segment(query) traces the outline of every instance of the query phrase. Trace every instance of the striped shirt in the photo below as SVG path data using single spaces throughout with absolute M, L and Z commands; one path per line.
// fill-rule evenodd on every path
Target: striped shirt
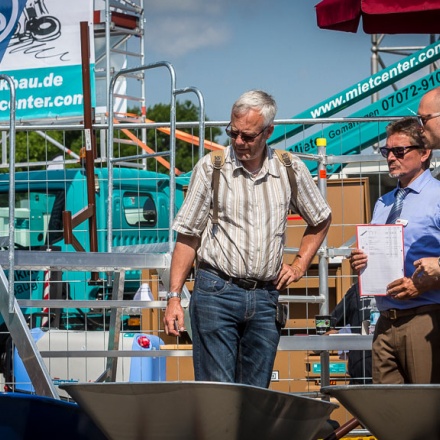
M 225 151 L 225 163 L 221 169 L 218 193 L 219 202 L 218 215 L 218 225 L 212 225 L 212 191 L 211 187 L 213 168 L 209 154 L 202 158 L 194 168 L 186 198 L 174 221 L 173 229 L 181 234 L 201 237 L 201 245 L 197 252 L 197 260 L 206 262 L 229 276 L 241 278 L 250 278 L 267 281 L 275 279 L 281 268 L 285 241 L 285 233 L 289 208 L 301 215 L 308 225 L 315 226 L 328 218 L 331 209 L 321 195 L 308 170 L 299 158 L 292 156 L 292 166 L 295 172 L 298 189 L 297 200 L 291 200 L 291 189 L 287 171 L 284 164 L 277 158 L 272 149 L 268 148 L 265 161 L 261 170 L 255 178 L 245 169 L 230 145 Z

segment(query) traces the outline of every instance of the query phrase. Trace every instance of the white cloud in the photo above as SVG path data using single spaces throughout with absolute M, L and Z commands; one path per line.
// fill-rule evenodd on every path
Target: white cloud
M 146 27 L 146 43 L 148 48 L 152 49 L 156 52 L 160 52 L 164 56 L 184 56 L 196 50 L 203 48 L 218 47 L 228 42 L 230 38 L 231 33 L 226 24 L 216 19 L 209 14 L 205 16 L 189 16 L 182 14 L 178 16 L 166 16 L 161 14 L 157 14 Z
M 163 57 L 174 56 L 186 56 L 199 49 L 218 48 L 227 44 L 235 38 L 240 29 L 235 29 L 233 23 L 237 20 L 243 19 L 250 23 L 254 20 L 256 14 L 264 13 L 265 2 L 260 0 L 198 0 L 144 0 L 145 16 L 146 22 L 145 29 L 146 33 L 145 38 L 148 49 L 160 52 Z

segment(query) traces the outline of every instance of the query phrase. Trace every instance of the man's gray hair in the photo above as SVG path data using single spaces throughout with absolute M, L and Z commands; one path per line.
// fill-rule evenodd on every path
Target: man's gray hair
M 242 114 L 247 113 L 250 109 L 258 110 L 264 119 L 264 125 L 267 126 L 271 125 L 274 121 L 277 110 L 277 106 L 276 102 L 272 96 L 265 92 L 260 90 L 251 90 L 242 94 L 233 105 L 232 110 L 232 114 Z

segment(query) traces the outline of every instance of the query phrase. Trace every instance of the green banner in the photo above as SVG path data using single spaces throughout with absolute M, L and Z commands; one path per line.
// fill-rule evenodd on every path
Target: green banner
M 325 126 L 319 133 L 308 137 L 286 148 L 293 153 L 318 154 L 316 142 L 317 138 L 326 138 L 327 142 L 326 155 L 360 154 L 362 150 L 383 139 L 386 135 L 385 129 L 389 121 L 382 122 L 354 122 L 338 123 Z M 353 118 L 399 116 L 408 116 L 416 113 L 421 98 L 427 91 L 440 86 L 440 70 L 420 79 L 349 116 Z M 317 169 L 317 162 L 304 159 L 309 169 L 313 174 Z M 327 172 L 332 173 L 340 170 L 340 165 L 327 166 Z
M 411 74 L 432 63 L 440 58 L 440 42 L 438 41 L 417 52 L 416 52 L 374 75 L 371 76 L 353 86 L 309 109 L 295 116 L 291 119 L 303 119 L 328 117 L 341 111 Z M 282 125 L 276 126 L 274 132 L 269 140 L 270 145 L 274 144 L 292 136 L 310 127 L 299 124 L 292 125 Z
M 13 79 L 16 91 L 16 119 L 29 119 L 58 118 L 83 115 L 82 65 L 65 66 L 41 68 L 32 70 L 23 70 L 11 71 L 6 74 Z M 9 84 L 5 81 L 0 81 L 0 120 L 9 120 L 10 98 Z M 92 89 L 95 81 L 91 81 Z M 91 97 L 95 96 L 94 90 Z

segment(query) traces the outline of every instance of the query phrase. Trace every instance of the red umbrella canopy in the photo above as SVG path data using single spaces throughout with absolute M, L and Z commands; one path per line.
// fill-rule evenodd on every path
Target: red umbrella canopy
M 323 29 L 336 30 L 356 33 L 362 16 L 363 30 L 369 34 L 381 33 L 388 34 L 398 34 L 402 33 L 415 34 L 433 34 L 440 33 L 440 0 L 323 0 L 315 6 L 316 10 L 318 26 Z

